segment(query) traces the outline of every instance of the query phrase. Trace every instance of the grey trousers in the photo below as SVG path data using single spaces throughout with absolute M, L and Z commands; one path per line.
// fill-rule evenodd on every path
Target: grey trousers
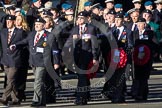
M 35 78 L 34 85 L 34 91 L 33 102 L 37 102 L 41 104 L 41 105 L 45 105 L 46 103 L 46 97 L 45 82 L 46 71 L 45 67 L 33 67 L 34 74 Z
M 17 101 L 18 102 L 19 101 L 18 96 L 18 92 L 16 86 L 16 80 L 18 73 L 18 69 L 16 67 L 12 67 L 4 66 L 4 69 L 7 76 L 7 85 L 4 91 L 3 96 L 2 95 L 3 100 L 7 101 L 9 98 L 10 95 L 12 99 L 12 101 Z

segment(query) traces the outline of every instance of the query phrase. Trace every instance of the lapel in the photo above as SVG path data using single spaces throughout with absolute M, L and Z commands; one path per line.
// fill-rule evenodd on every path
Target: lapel
M 15 28 L 12 34 L 11 39 L 9 45 L 15 37 L 16 35 L 17 29 Z
M 80 35 L 79 34 L 79 26 L 76 26 L 74 30 L 74 34 Z
M 133 36 L 134 44 L 136 40 L 139 39 L 139 30 L 135 30 L 137 31 L 133 31 Z
M 32 45 L 34 46 L 35 37 L 36 33 L 36 32 L 35 30 L 31 36 L 32 36 Z
M 115 38 L 117 42 L 118 40 L 118 36 L 116 32 L 117 28 L 118 27 L 113 27 L 112 30 L 113 35 Z
M 4 40 L 7 47 L 8 45 L 8 29 L 5 29 L 4 34 L 4 39 L 6 40 Z
M 125 26 L 120 36 L 119 40 L 122 40 L 126 35 L 126 31 Z M 126 38 L 125 37 L 125 39 L 126 39 Z
M 88 31 L 88 24 L 86 24 L 84 30 L 84 34 L 89 34 Z

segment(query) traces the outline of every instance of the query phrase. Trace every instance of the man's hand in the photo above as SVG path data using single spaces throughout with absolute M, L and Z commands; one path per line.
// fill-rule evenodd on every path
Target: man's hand
M 9 45 L 11 46 L 9 47 L 11 51 L 14 51 L 16 49 L 16 45 L 14 43 L 13 45 Z
M 59 68 L 59 65 L 58 64 L 54 64 L 54 68 L 55 70 Z
M 98 65 L 99 64 L 97 60 L 93 60 L 93 64 L 96 65 Z
M 78 37 L 78 35 L 73 35 L 73 39 L 77 39 Z

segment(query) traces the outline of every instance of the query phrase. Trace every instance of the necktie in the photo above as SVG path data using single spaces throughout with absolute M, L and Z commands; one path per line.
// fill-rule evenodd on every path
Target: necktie
M 143 39 L 143 36 L 142 31 L 139 31 L 139 38 L 142 39 Z
M 38 33 L 35 38 L 34 47 L 36 45 L 39 40 L 39 37 L 40 33 Z
M 138 28 L 137 29 L 137 24 L 135 24 L 134 29 L 135 32 Z
M 10 43 L 12 35 L 11 34 L 12 31 L 8 31 L 8 45 Z
M 83 33 L 83 27 L 81 25 L 80 30 L 80 35 L 84 34 Z
M 116 29 L 116 37 L 117 35 L 119 41 L 120 38 L 119 33 L 120 35 L 120 30 L 118 29 Z

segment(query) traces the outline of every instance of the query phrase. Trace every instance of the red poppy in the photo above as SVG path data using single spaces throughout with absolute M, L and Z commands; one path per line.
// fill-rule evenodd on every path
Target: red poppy
M 126 32 L 125 31 L 121 34 L 126 35 Z
M 43 37 L 46 37 L 48 35 L 45 33 L 44 32 Z

